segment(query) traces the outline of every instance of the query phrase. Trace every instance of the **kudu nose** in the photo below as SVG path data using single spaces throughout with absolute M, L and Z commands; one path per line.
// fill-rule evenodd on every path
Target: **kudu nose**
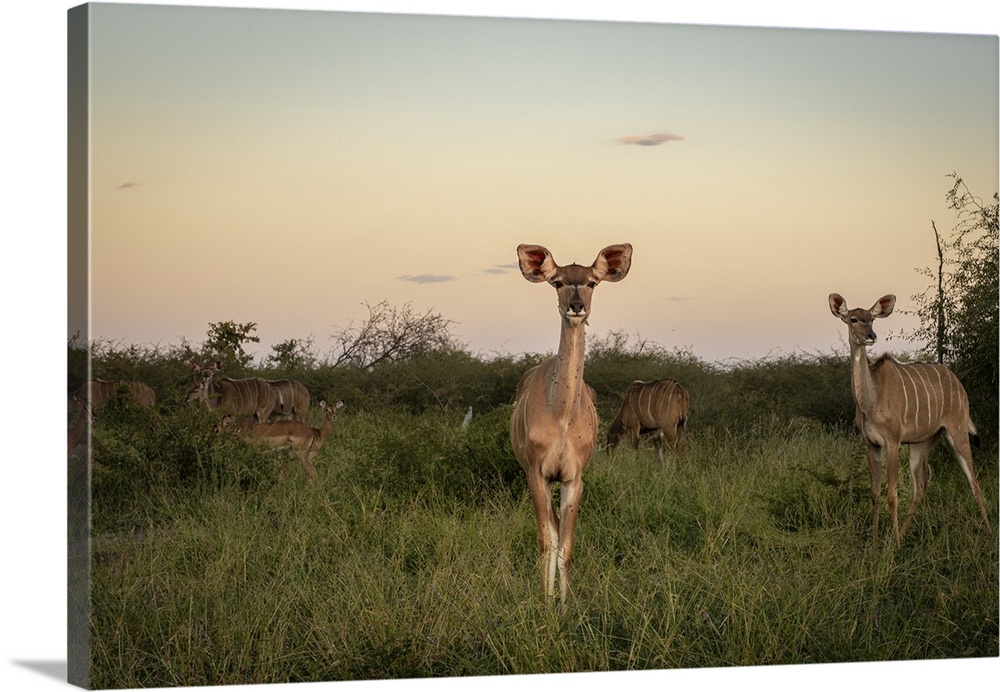
M 577 297 L 575 297 L 570 300 L 568 305 L 570 312 L 577 315 L 583 313 L 585 310 L 585 304 L 583 300 Z

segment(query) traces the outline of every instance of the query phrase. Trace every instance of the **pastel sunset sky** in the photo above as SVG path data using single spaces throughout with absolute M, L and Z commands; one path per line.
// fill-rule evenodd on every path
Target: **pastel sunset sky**
M 518 242 L 545 243 L 559 261 L 589 263 L 606 244 L 627 241 L 636 246 L 632 273 L 622 282 L 597 288 L 592 334 L 621 328 L 669 346 L 688 346 L 707 358 L 754 357 L 771 350 L 843 348 L 842 325 L 827 313 L 826 295 L 837 290 L 854 306 L 893 290 L 904 308 L 927 283 L 914 270 L 934 262 L 930 222 L 952 227 L 943 196 L 955 170 L 985 199 L 998 189 L 998 2 L 977 0 L 942 3 L 702 0 L 698 2 L 507 0 L 218 0 L 212 5 L 570 19 L 574 22 L 338 16 L 178 9 L 156 16 L 136 7 L 106 14 L 94 28 L 93 113 L 94 334 L 133 343 L 199 343 L 212 320 L 256 321 L 264 344 L 312 335 L 323 350 L 334 327 L 364 317 L 363 303 L 384 300 L 437 310 L 457 322 L 456 335 L 483 351 L 554 350 L 557 326 L 551 289 L 527 283 L 512 268 Z M 66 514 L 61 434 L 51 430 L 66 387 L 66 11 L 77 2 L 34 0 L 6 6 L 0 44 L 5 86 L 3 176 L 5 237 L 4 314 L 16 330 L 1 341 L 16 395 L 1 399 L 10 430 L 3 498 L 5 551 L 31 568 L 6 570 L 2 676 L 8 690 L 63 690 L 66 655 Z M 836 690 L 912 685 L 945 690 L 957 680 L 997 679 L 1000 658 L 875 665 L 795 666 L 633 673 L 610 678 L 638 689 L 704 688 L 706 680 L 753 688 Z M 465 689 L 467 680 L 404 682 L 407 689 Z M 516 681 L 526 689 L 551 688 L 552 678 L 533 676 Z M 583 676 L 579 689 L 606 688 L 608 676 Z M 484 689 L 507 689 L 510 678 L 478 679 Z M 719 28 L 724 26 L 810 27 L 814 30 Z M 894 314 L 885 327 L 902 330 L 905 316 Z
M 322 354 L 335 330 L 367 316 L 364 304 L 383 300 L 451 318 L 457 338 L 479 352 L 550 352 L 558 341 L 552 289 L 529 284 L 517 272 L 515 248 L 521 242 L 545 244 L 559 263 L 591 264 L 601 247 L 623 241 L 634 245 L 633 268 L 626 281 L 597 290 L 589 334 L 619 330 L 714 361 L 843 347 L 843 326 L 828 313 L 827 294 L 840 291 L 853 307 L 895 292 L 901 309 L 882 329 L 886 336 L 915 325 L 902 311 L 929 282 L 915 270 L 935 262 L 932 220 L 946 232 L 955 222 L 943 198 L 955 170 L 984 198 L 997 191 L 997 37 L 991 36 L 682 25 L 631 21 L 554 20 L 97 4 L 91 13 L 92 335 L 128 343 L 201 343 L 210 321 L 257 322 L 261 355 L 285 338 L 311 338 Z

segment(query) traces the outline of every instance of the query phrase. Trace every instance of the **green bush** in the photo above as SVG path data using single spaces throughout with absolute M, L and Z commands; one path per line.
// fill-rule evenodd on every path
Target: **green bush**
M 468 427 L 461 428 L 463 412 L 430 411 L 418 417 L 403 413 L 389 412 L 349 414 L 343 422 L 341 437 L 343 444 L 340 455 L 349 459 L 351 476 L 363 485 L 381 488 L 391 496 L 406 496 L 419 492 L 460 501 L 520 491 L 524 476 L 511 451 L 508 434 L 509 407 L 499 407 L 481 414 L 474 414 Z

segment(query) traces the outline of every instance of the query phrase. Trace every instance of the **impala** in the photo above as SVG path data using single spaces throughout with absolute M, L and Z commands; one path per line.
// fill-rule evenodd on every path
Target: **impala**
M 647 382 L 637 380 L 629 385 L 620 408 L 607 433 L 607 447 L 609 452 L 616 447 L 623 433 L 628 433 L 634 450 L 638 448 L 641 435 L 650 435 L 661 466 L 665 465 L 662 444 L 664 440 L 674 453 L 679 456 L 683 450 L 684 435 L 689 407 L 689 392 L 674 379 L 660 379 Z
M 249 434 L 249 439 L 276 449 L 286 449 L 295 455 L 303 469 L 308 474 L 310 483 L 314 483 L 318 477 L 313 461 L 331 432 L 333 422 L 337 417 L 337 413 L 344 405 L 342 400 L 333 405 L 328 405 L 323 400 L 319 405 L 324 411 L 324 423 L 320 428 L 316 429 L 303 422 L 296 420 L 281 420 L 268 424 L 261 424 L 252 429 Z M 280 472 L 283 478 L 287 466 L 287 461 Z
M 288 416 L 295 420 L 307 423 L 310 403 L 310 395 L 306 387 L 298 381 L 284 379 L 280 380 L 267 380 L 268 384 L 276 391 L 276 404 L 271 414 L 271 418 Z
M 866 349 L 878 339 L 872 328 L 873 319 L 887 317 L 893 310 L 897 298 L 890 294 L 882 297 L 869 309 L 848 309 L 845 298 L 833 292 L 828 298 L 831 312 L 848 326 L 851 361 L 851 383 L 856 406 L 855 422 L 866 442 L 871 479 L 873 536 L 878 537 L 882 461 L 884 455 L 887 472 L 887 498 L 897 547 L 927 489 L 929 480 L 928 453 L 935 440 L 942 434 L 947 439 L 970 485 L 986 527 L 990 527 L 981 490 L 974 473 L 969 437 L 978 435 L 970 417 L 968 396 L 956 376 L 946 366 L 927 363 L 900 363 L 885 354 L 871 364 Z M 898 525 L 897 504 L 898 457 L 900 445 L 909 445 L 909 465 L 913 488 L 913 494 L 902 528 Z
M 190 360 L 186 364 L 196 372 L 194 386 L 189 390 L 187 401 L 201 401 L 211 410 L 221 414 L 245 415 L 254 416 L 258 422 L 267 421 L 277 403 L 277 392 L 264 380 L 259 378 L 237 379 L 222 378 L 215 380 L 214 375 L 222 366 L 222 361 L 206 366 L 202 366 Z
M 236 418 L 231 414 L 226 414 L 212 427 L 212 432 L 216 434 L 233 433 L 241 435 L 247 435 L 259 424 L 253 416 L 242 416 Z
M 590 267 L 573 264 L 561 267 L 556 264 L 550 252 L 542 246 L 522 244 L 517 249 L 520 269 L 526 280 L 535 283 L 548 282 L 557 292 L 560 329 L 558 352 L 524 374 L 517 387 L 516 400 L 510 422 L 510 438 L 515 456 L 525 472 L 536 515 L 538 547 L 541 559 L 541 588 L 543 597 L 554 598 L 557 568 L 560 577 L 559 598 L 565 614 L 569 592 L 569 570 L 572 557 L 574 527 L 583 490 L 583 473 L 594 452 L 598 425 L 597 415 L 590 388 L 584 384 L 585 325 L 591 313 L 591 301 L 594 289 L 603 281 L 618 282 L 629 272 L 632 250 L 631 244 L 612 245 L 603 249 Z M 553 506 L 553 486 L 560 482 L 560 505 L 558 515 Z

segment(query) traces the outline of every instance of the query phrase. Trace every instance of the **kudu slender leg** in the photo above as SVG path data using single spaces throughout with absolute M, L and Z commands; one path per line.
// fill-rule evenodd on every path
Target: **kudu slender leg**
M 981 489 L 978 483 L 973 466 L 971 448 L 967 431 L 963 430 L 956 440 L 949 432 L 945 433 L 947 440 L 959 461 L 961 467 L 969 483 L 981 513 L 982 518 L 988 530 L 992 529 L 989 521 Z
M 560 492 L 560 522 L 558 559 L 560 576 L 560 594 L 563 613 L 567 612 L 570 580 L 569 575 L 573 548 L 574 528 L 583 492 L 583 482 L 581 477 L 561 483 Z
M 653 436 L 652 441 L 659 460 L 659 464 L 661 469 L 664 467 L 663 438 L 662 431 L 657 431 Z
M 552 485 L 539 473 L 528 473 L 528 484 L 535 511 L 538 550 L 541 558 L 540 572 L 542 593 L 549 597 L 554 597 L 560 524 L 560 518 L 556 515 L 552 500 Z
M 872 514 L 872 531 L 873 537 L 877 540 L 879 532 L 879 516 L 882 476 L 881 448 L 875 446 L 869 445 L 867 449 L 870 472 L 871 488 Z
M 886 463 L 887 485 L 887 501 L 890 512 L 895 540 L 897 547 L 901 546 L 901 535 L 898 520 L 898 487 L 899 465 L 899 446 L 890 442 L 884 449 Z
M 900 531 L 900 535 L 905 534 L 912 519 L 926 492 L 929 481 L 929 469 L 927 458 L 934 440 L 929 440 L 919 443 L 913 443 L 909 445 L 909 464 L 913 493 L 907 513 Z

